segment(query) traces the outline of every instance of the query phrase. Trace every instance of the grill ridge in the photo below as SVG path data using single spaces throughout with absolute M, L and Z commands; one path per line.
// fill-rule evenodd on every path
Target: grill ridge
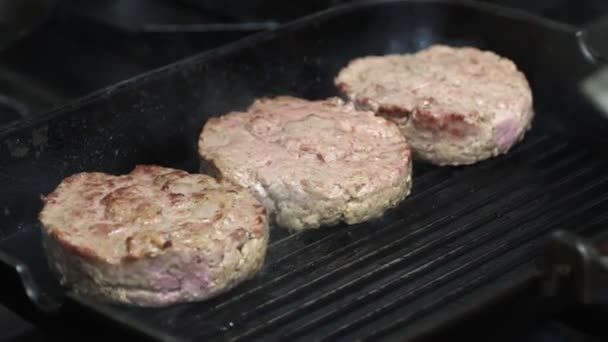
M 505 209 L 501 209 L 495 208 L 488 213 L 483 217 L 474 222 L 453 230 L 442 238 L 435 240 L 433 244 L 428 244 L 424 247 L 428 249 L 435 247 L 439 243 L 444 243 L 452 239 L 446 239 L 449 237 L 457 236 L 464 232 L 471 232 L 470 227 L 480 226 L 479 225 L 492 219 L 492 216 L 496 216 L 497 213 Z M 307 329 L 311 328 L 317 323 L 325 319 L 336 316 L 340 313 L 339 311 L 351 305 L 351 303 L 345 303 L 345 304 L 320 316 L 317 316 L 314 320 L 310 321 L 304 326 L 298 328 L 292 332 L 286 333 L 286 335 L 292 336 Z M 507 202 L 513 202 L 524 199 L 528 193 L 524 190 L 519 189 L 520 194 L 519 194 L 514 198 L 509 198 Z M 379 286 L 364 295 L 361 295 L 354 300 L 356 301 L 366 299 L 366 297 L 382 290 Z M 389 283 L 384 285 L 390 285 Z
M 375 288 L 363 295 L 360 295 L 350 302 L 344 304 L 310 321 L 306 325 L 299 327 L 294 331 L 285 333 L 283 337 L 294 337 L 302 333 L 309 329 L 313 329 L 315 325 L 326 319 L 330 319 L 337 316 L 343 311 L 354 304 L 352 303 L 363 304 L 361 301 L 368 301 L 377 295 L 382 294 L 382 291 L 395 285 L 390 282 Z M 385 265 L 388 267 L 394 264 L 400 264 L 415 256 L 416 252 L 424 251 L 434 248 L 443 243 L 448 242 L 461 235 L 471 231 L 469 226 L 480 228 L 479 226 L 483 221 L 487 221 L 491 219 L 491 215 L 495 214 L 502 209 L 495 209 L 491 213 L 484 217 L 479 219 L 475 224 L 467 225 L 461 227 L 453 230 L 449 233 L 409 252 L 405 255 L 396 259 L 392 263 Z M 457 249 L 454 249 L 436 259 L 434 259 L 432 263 L 443 261 L 452 256 L 450 253 L 461 252 Z M 519 192 L 515 198 L 508 198 L 513 201 L 523 199 L 528 193 L 520 189 Z M 335 293 L 353 284 L 352 281 L 323 296 L 335 295 Z M 318 299 L 314 299 L 306 303 L 299 308 L 304 308 L 314 303 Z M 423 268 L 420 267 L 409 272 L 409 274 L 421 272 Z M 439 265 L 424 264 L 424 268 L 433 266 L 438 267 Z
M 459 236 L 460 230 L 454 230 L 438 239 L 430 241 L 422 246 L 416 248 L 409 252 L 405 255 L 396 259 L 391 262 L 380 267 L 372 272 L 367 274 L 363 277 L 355 279 L 359 281 L 364 278 L 369 279 L 373 278 L 383 271 L 388 269 L 410 258 L 412 258 L 426 251 L 450 240 L 451 238 Z M 367 254 L 348 264 L 342 265 L 345 270 L 356 264 L 364 263 L 368 257 L 372 257 L 387 251 L 392 251 L 396 247 L 401 246 L 403 242 L 410 239 L 403 238 L 386 245 L 371 253 Z M 440 225 L 448 223 L 449 219 L 447 216 L 442 219 L 437 220 L 423 226 L 420 230 L 424 232 L 429 232 L 425 229 L 436 228 Z M 474 211 L 478 206 L 475 205 L 471 205 L 460 212 L 464 214 Z M 340 290 L 348 288 L 356 284 L 351 281 L 335 289 Z M 335 291 L 333 291 L 321 296 L 321 299 L 331 296 Z M 291 290 L 288 294 L 298 292 L 301 287 L 298 287 Z M 245 313 L 244 315 L 252 315 L 257 313 L 258 307 L 254 311 Z M 497 193 L 498 194 L 490 199 L 497 199 L 503 193 Z M 294 310 L 298 310 L 308 307 L 305 304 Z M 320 298 L 316 298 L 313 302 L 318 303 Z M 304 287 L 308 286 L 308 283 L 303 286 Z M 327 274 L 328 277 L 333 274 Z M 316 282 L 316 279 L 311 282 Z
M 320 262 L 326 260 L 332 260 L 328 255 L 322 255 L 317 258 L 304 265 L 273 278 L 269 281 L 259 285 L 240 294 L 226 299 L 218 300 L 218 304 L 208 310 L 204 313 L 188 318 L 181 322 L 180 325 L 187 325 L 193 322 L 197 322 L 204 317 L 209 317 L 216 312 L 232 303 L 242 300 L 244 297 L 249 296 L 264 289 L 268 286 L 285 280 L 313 267 Z M 520 156 L 524 152 L 534 152 L 533 147 L 538 147 L 541 145 L 550 144 L 542 155 L 536 155 L 537 159 L 542 159 L 550 156 L 566 147 L 567 144 L 551 142 L 547 136 L 541 136 L 531 140 L 527 145 L 523 145 L 515 153 L 504 156 L 505 159 L 514 158 Z M 401 224 L 401 220 L 389 226 L 384 226 L 379 230 L 375 230 L 370 233 L 361 233 L 361 237 L 343 248 L 350 248 L 350 249 L 339 253 L 347 252 L 371 238 L 368 234 L 378 234 L 395 227 Z M 505 161 L 491 160 L 488 163 L 480 165 L 477 171 L 467 168 L 461 169 L 461 176 L 476 177 L 478 170 L 490 169 L 493 165 L 501 163 Z M 441 182 L 441 184 L 437 184 L 437 189 L 446 189 L 445 182 L 451 182 L 460 183 L 461 177 L 453 177 Z M 365 225 L 355 225 L 357 226 L 346 227 L 346 233 L 351 234 L 358 232 L 361 228 L 365 228 Z M 436 195 L 425 189 L 418 193 L 420 198 L 424 192 L 424 198 Z M 493 176 L 487 175 L 485 184 L 492 184 L 491 180 Z M 411 225 L 428 215 L 419 213 L 419 218 L 410 224 Z M 339 231 L 328 234 L 333 238 Z M 310 246 L 314 247 L 320 242 L 313 242 Z M 302 251 L 310 252 L 310 248 L 303 248 Z M 185 308 L 178 308 L 179 311 L 188 310 Z M 462 191 L 458 193 L 464 195 L 467 194 Z M 433 208 L 428 212 L 439 209 Z M 452 201 L 457 197 L 451 197 Z M 319 253 L 313 253 L 315 256 Z M 271 265 L 275 265 L 274 261 Z
M 451 168 L 434 168 L 419 176 L 414 175 L 415 179 L 414 186 L 420 187 L 420 185 L 430 181 L 432 175 L 433 179 L 438 178 L 440 182 L 435 182 L 430 188 L 426 188 L 421 192 L 413 192 L 406 200 L 411 201 L 428 194 L 431 190 L 443 188 L 444 184 L 450 181 L 450 178 L 446 178 L 447 174 L 451 172 Z M 513 151 L 512 153 L 502 157 L 502 160 L 495 159 L 489 160 L 478 168 L 482 170 L 488 169 L 498 164 L 527 152 L 534 148 L 546 143 L 549 138 L 549 135 L 540 135 L 542 136 L 535 137 L 525 144 L 517 147 L 517 151 Z M 552 145 L 550 148 L 542 149 L 543 153 L 535 157 L 541 159 L 566 147 L 567 143 L 561 140 L 560 143 Z M 292 234 L 284 238 L 273 242 L 268 246 L 275 248 L 279 245 L 284 243 L 289 240 L 300 236 L 302 234 Z M 330 238 L 336 234 L 329 234 L 324 238 Z
M 365 304 L 362 300 L 368 301 L 370 300 L 369 296 L 375 294 L 379 296 L 384 289 L 389 287 L 393 284 L 388 283 L 380 286 L 376 287 L 371 291 L 358 297 L 350 302 L 346 303 L 322 316 L 317 316 L 315 320 L 309 322 L 305 325 L 293 331 L 285 333 L 283 336 L 293 338 L 305 334 L 307 330 L 314 329 L 315 324 L 319 323 L 325 319 L 330 319 L 339 315 L 345 311 L 350 307 L 361 306 Z M 603 200 L 599 200 L 579 209 L 584 210 L 603 202 Z M 528 214 L 533 214 L 537 212 L 535 206 L 528 210 Z M 501 227 L 501 231 L 508 232 L 507 227 Z M 517 209 L 518 205 L 512 205 L 510 209 Z M 468 224 L 472 226 L 477 226 L 478 222 Z M 492 240 L 496 239 L 498 237 L 493 235 Z M 486 235 L 487 236 L 492 236 L 491 232 Z
M 320 244 L 333 238 L 337 235 L 344 232 L 344 230 L 352 227 L 345 226 L 341 228 L 343 229 L 338 228 L 333 232 L 323 237 L 303 246 L 297 250 L 289 253 L 287 252 L 275 252 L 276 254 L 281 255 L 281 257 L 272 262 L 271 265 L 278 264 L 284 260 L 300 252 L 301 251 Z M 440 189 L 444 187 L 445 183 L 449 182 L 452 178 L 446 178 L 447 170 L 436 170 L 439 171 L 445 171 L 443 172 L 438 172 L 431 174 L 437 178 L 441 180 L 431 185 L 429 189 L 425 189 L 425 191 L 414 194 L 409 198 L 410 201 L 421 198 L 425 198 L 431 195 L 430 192 L 431 189 Z M 301 234 L 295 233 L 291 235 L 301 237 Z M 285 239 L 278 241 L 279 242 L 283 242 Z M 276 249 L 279 245 L 274 245 Z M 430 172 L 426 174 L 430 174 Z
M 451 270 L 444 275 L 433 280 L 432 282 L 447 281 L 452 274 L 469 269 L 482 263 L 486 260 L 497 256 L 509 250 L 511 245 L 515 243 L 520 244 L 530 240 L 534 237 L 540 235 L 552 227 L 544 227 L 539 230 L 527 229 L 518 229 L 519 232 L 515 238 L 509 241 L 495 239 L 500 242 L 498 246 L 491 249 L 489 253 L 483 254 L 464 264 Z M 353 329 L 353 327 L 381 315 L 406 303 L 413 297 L 420 294 L 425 289 L 432 286 L 426 285 L 404 294 L 400 299 L 370 312 L 356 320 L 352 321 L 333 332 L 326 338 L 333 338 L 348 330 Z M 608 180 L 608 177 L 597 182 L 591 183 L 579 191 L 557 201 L 550 203 L 549 207 L 544 207 L 540 211 L 544 213 L 562 203 L 573 200 L 579 195 L 601 184 L 605 184 Z M 526 221 L 530 216 L 539 214 L 539 211 L 535 208 L 527 210 L 527 215 L 519 215 L 517 219 L 510 225 L 503 222 L 497 230 L 504 233 L 508 232 L 510 226 L 515 226 L 519 223 L 523 223 L 524 226 L 530 226 L 532 221 L 533 223 L 543 216 L 538 216 L 531 221 Z M 601 203 L 601 201 L 594 201 L 591 205 L 587 205 L 583 207 L 578 207 L 574 212 L 568 213 L 562 213 L 560 217 L 571 217 L 583 213 Z M 404 320 L 401 324 L 408 322 Z M 475 246 L 480 245 L 476 242 Z
M 582 228 L 580 229 L 573 229 L 581 234 L 586 235 L 596 235 L 598 234 L 597 230 L 601 230 L 603 233 L 606 229 L 605 225 L 607 224 L 608 218 L 608 211 L 596 218 Z M 602 200 L 608 200 L 608 193 L 602 196 Z
M 500 268 L 496 268 L 492 272 L 476 278 L 465 286 L 460 287 L 450 295 L 439 298 L 426 308 L 428 310 L 444 305 L 453 298 L 461 297 L 465 291 L 469 291 L 476 287 L 484 281 L 499 277 L 503 273 L 507 272 L 521 265 L 530 260 L 529 256 L 525 253 L 521 253 L 517 258 L 506 267 Z M 578 222 L 580 217 L 585 215 L 590 211 L 605 203 L 608 199 L 608 195 L 586 203 L 581 207 L 577 208 L 576 213 L 564 214 L 565 219 L 564 223 L 574 223 Z M 393 323 L 377 331 L 366 338 L 374 338 L 378 335 L 388 333 L 390 330 L 398 328 L 404 324 L 415 319 L 423 314 L 423 312 L 417 312 L 408 317 L 403 317 L 399 320 L 393 321 Z M 590 228 L 591 226 L 608 220 L 608 213 L 600 217 L 585 225 L 582 231 Z M 507 250 L 512 241 L 501 243 L 498 248 L 502 250 Z M 550 226 L 540 232 L 541 234 L 550 229 Z
M 237 296 L 232 297 L 222 302 L 217 306 L 207 311 L 203 316 L 208 316 L 214 313 L 219 309 L 233 302 L 239 301 L 246 296 L 264 289 L 271 284 L 283 281 L 290 276 L 294 276 L 316 265 L 320 261 L 316 259 L 309 262 L 305 265 L 301 265 L 297 268 L 286 273 L 278 276 L 267 282 Z M 566 146 L 565 144 L 551 144 L 551 148 L 546 149 L 547 153 L 543 154 L 540 158 L 544 158 L 558 152 Z M 372 234 L 378 234 L 384 231 L 398 226 L 401 222 L 396 222 L 392 225 L 383 227 L 379 230 L 372 231 Z M 485 175 L 483 185 L 493 185 L 493 176 L 489 175 Z M 541 137 L 528 145 L 530 148 L 538 143 L 548 142 L 545 137 Z M 343 248 L 353 249 L 365 241 L 358 240 Z M 470 168 L 465 168 L 463 175 L 471 177 L 476 177 L 476 171 L 465 172 Z M 364 225 L 350 227 L 350 234 L 364 227 Z M 327 260 L 331 260 L 330 256 L 326 255 L 321 255 L 321 261 Z M 456 182 L 458 187 L 459 181 L 463 178 L 452 178 L 451 181 Z M 463 190 L 454 195 L 462 196 L 467 195 Z M 482 165 L 481 169 L 489 168 L 492 164 Z M 420 218 L 424 219 L 428 214 L 419 213 Z M 366 240 L 370 239 L 369 234 L 361 236 Z M 508 155 L 504 157 L 512 158 L 516 156 L 515 155 Z M 439 208 L 430 208 L 429 213 Z M 402 237 L 403 232 L 396 232 Z M 438 189 L 446 189 L 444 185 Z M 414 225 L 413 223 L 419 221 L 414 221 L 409 225 Z M 342 249 L 335 251 L 341 253 Z M 452 201 L 457 197 L 451 197 Z M 500 184 L 497 186 L 501 187 L 504 185 Z M 446 190 L 453 190 L 451 187 Z M 316 256 L 319 253 L 312 253 Z M 195 319 L 200 319 L 200 316 Z M 334 234 L 329 234 L 333 236 Z M 357 245 L 352 244 L 357 243 Z M 433 194 L 428 195 L 437 195 Z
M 564 163 L 562 164 L 567 164 L 572 163 L 583 157 L 585 155 L 580 154 L 575 158 L 570 158 Z M 594 167 L 587 167 L 579 172 L 578 174 L 582 174 L 592 169 Z M 574 176 L 563 179 L 564 182 L 570 180 L 576 176 Z M 294 293 L 298 290 L 300 289 L 296 288 L 288 292 L 289 293 Z M 279 299 L 274 298 L 274 299 L 270 301 L 271 303 Z M 251 312 L 248 313 L 259 313 L 257 312 L 259 311 L 255 310 Z M 557 169 L 559 165 L 558 166 L 551 168 L 553 169 Z M 559 183 L 554 184 L 554 186 L 560 185 L 559 184 Z M 249 336 L 247 333 L 243 336 Z M 266 322 L 268 324 L 273 322 Z M 269 325 L 265 325 L 266 328 Z M 247 316 L 247 314 L 244 315 Z

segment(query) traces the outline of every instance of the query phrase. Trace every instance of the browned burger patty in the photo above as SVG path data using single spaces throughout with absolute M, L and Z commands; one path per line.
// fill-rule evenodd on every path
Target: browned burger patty
M 353 224 L 381 215 L 385 210 L 396 205 L 408 195 L 411 187 L 411 160 L 409 147 L 396 125 L 367 111 L 360 111 L 336 98 L 320 101 L 310 101 L 293 97 L 279 97 L 258 100 L 245 112 L 231 112 L 219 118 L 211 118 L 205 126 L 199 139 L 199 152 L 203 161 L 202 166 L 251 190 L 273 215 L 279 225 L 294 231 L 336 224 L 341 221 Z
M 416 157 L 441 165 L 470 164 L 500 154 L 508 152 L 513 145 L 522 138 L 531 125 L 533 114 L 531 89 L 523 73 L 517 69 L 513 62 L 492 52 L 480 50 L 472 47 L 456 48 L 440 45 L 435 45 L 413 54 L 362 57 L 351 61 L 337 76 L 335 82 L 338 88 L 361 108 L 369 109 L 396 122 L 408 140 Z
M 227 180 L 218 181 L 206 175 L 190 174 L 184 171 L 156 166 L 137 166 L 130 174 L 117 176 L 94 172 L 76 174 L 65 179 L 46 199 L 40 218 L 43 225 L 44 246 L 51 267 L 58 275 L 62 284 L 79 293 L 106 301 L 144 306 L 159 306 L 188 301 L 203 300 L 231 288 L 254 275 L 262 266 L 267 246 L 268 228 L 265 209 L 248 191 Z

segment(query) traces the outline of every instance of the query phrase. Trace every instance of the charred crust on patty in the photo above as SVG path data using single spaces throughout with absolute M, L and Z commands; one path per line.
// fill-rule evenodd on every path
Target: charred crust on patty
M 512 61 L 491 51 L 485 51 L 472 47 L 452 47 L 438 44 L 430 46 L 414 53 L 396 54 L 380 56 L 365 56 L 350 60 L 334 79 L 334 83 L 341 94 L 360 107 L 373 110 L 379 115 L 389 119 L 397 124 L 419 158 L 438 165 L 462 165 L 471 164 L 507 152 L 513 145 L 522 140 L 533 118 L 533 106 L 532 92 L 525 76 Z
M 249 190 L 266 206 L 268 217 L 279 225 L 291 231 L 337 225 L 341 220 L 351 224 L 372 218 L 397 205 L 409 192 L 410 161 L 404 158 L 409 147 L 396 124 L 376 116 L 369 110 L 361 110 L 337 97 L 321 100 L 310 100 L 288 96 L 257 99 L 246 111 L 225 113 L 220 121 L 207 122 L 199 137 L 199 153 L 203 170 L 212 164 L 215 172 Z M 357 169 L 363 167 L 370 169 L 363 181 L 370 183 L 364 192 L 353 192 L 352 187 L 362 180 L 350 180 L 351 169 Z M 358 164 L 372 158 L 375 162 L 362 166 Z
M 262 205 L 256 205 L 256 208 L 259 213 L 264 217 L 266 217 L 268 214 L 267 209 Z
M 257 217 L 256 220 L 256 224 L 260 224 L 263 223 L 263 218 L 261 217 Z
M 65 233 L 54 230 L 49 233 L 49 237 L 53 239 L 60 244 L 67 250 L 73 253 L 77 254 L 86 259 L 92 262 L 104 262 L 103 258 L 100 257 L 92 248 L 84 246 L 79 246 L 72 243 L 68 238 Z
M 411 110 L 405 109 L 400 107 L 396 105 L 380 105 L 378 108 L 377 113 L 383 116 L 390 118 L 409 118 L 412 112 Z
M 414 126 L 422 130 L 432 131 L 436 134 L 448 134 L 455 137 L 464 137 L 474 132 L 476 126 L 470 123 L 468 117 L 459 113 L 450 113 L 439 117 L 431 112 L 423 110 L 416 110 L 412 116 L 411 121 Z
M 62 284 L 76 292 L 107 302 L 147 306 L 164 306 L 176 303 L 207 299 L 225 291 L 254 276 L 260 269 L 264 260 L 268 241 L 268 223 L 265 217 L 260 218 L 260 203 L 245 189 L 231 182 L 217 180 L 203 174 L 189 174 L 184 171 L 148 165 L 137 167 L 128 175 L 114 175 L 98 173 L 82 173 L 68 178 L 46 197 L 58 199 L 46 203 L 38 216 L 42 224 L 43 245 L 50 267 L 58 276 Z

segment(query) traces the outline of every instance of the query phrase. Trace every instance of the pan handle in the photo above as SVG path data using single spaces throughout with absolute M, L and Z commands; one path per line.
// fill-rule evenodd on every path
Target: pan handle
M 8 276 L 2 279 L 1 302 L 20 315 L 30 320 L 38 320 L 44 316 L 53 316 L 59 314 L 62 309 L 62 304 L 46 296 L 34 280 L 28 266 L 16 260 L 0 250 L 0 273 Z
M 593 61 L 608 62 L 608 17 L 604 17 L 593 21 L 586 25 L 577 32 L 577 38 L 578 36 L 580 46 L 584 54 Z
M 560 298 L 572 304 L 579 304 L 597 307 L 603 310 L 608 309 L 608 257 L 606 253 L 608 249 L 608 239 L 603 238 L 595 241 L 591 241 L 571 232 L 562 230 L 556 232 L 550 236 L 547 243 L 538 260 L 538 265 L 541 272 L 541 282 L 543 293 L 546 297 Z

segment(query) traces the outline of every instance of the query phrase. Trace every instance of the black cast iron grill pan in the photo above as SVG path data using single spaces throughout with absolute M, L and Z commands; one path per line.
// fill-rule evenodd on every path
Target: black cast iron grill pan
M 536 293 L 537 268 L 533 262 L 546 235 L 560 228 L 592 237 L 608 222 L 608 161 L 603 150 L 608 138 L 606 113 L 583 92 L 585 82 L 601 68 L 582 52 L 576 29 L 517 12 L 470 2 L 436 1 L 383 1 L 336 8 L 295 22 L 273 32 L 257 35 L 220 49 L 187 59 L 103 90 L 34 121 L 6 128 L 0 134 L 0 273 L 6 284 L 15 285 L 2 299 L 32 319 L 65 324 L 67 317 L 92 317 L 77 325 L 97 327 L 104 322 L 142 336 L 168 340 L 264 340 L 403 339 L 428 336 L 450 326 L 460 326 L 465 318 L 508 299 L 523 298 L 530 308 L 553 307 Z M 416 163 L 412 196 L 381 218 L 366 223 L 288 235 L 280 229 L 273 229 L 266 267 L 256 278 L 210 301 L 161 309 L 124 308 L 97 304 L 61 291 L 50 273 L 41 250 L 37 215 L 41 207 L 40 196 L 52 190 L 65 177 L 79 171 L 129 172 L 137 163 L 151 163 L 197 171 L 198 161 L 196 149 L 198 136 L 206 118 L 246 106 L 256 97 L 289 94 L 313 99 L 336 95 L 332 77 L 351 59 L 363 55 L 414 51 L 433 43 L 473 46 L 493 50 L 514 60 L 527 76 L 533 89 L 536 114 L 533 129 L 510 154 L 467 167 L 435 167 Z

